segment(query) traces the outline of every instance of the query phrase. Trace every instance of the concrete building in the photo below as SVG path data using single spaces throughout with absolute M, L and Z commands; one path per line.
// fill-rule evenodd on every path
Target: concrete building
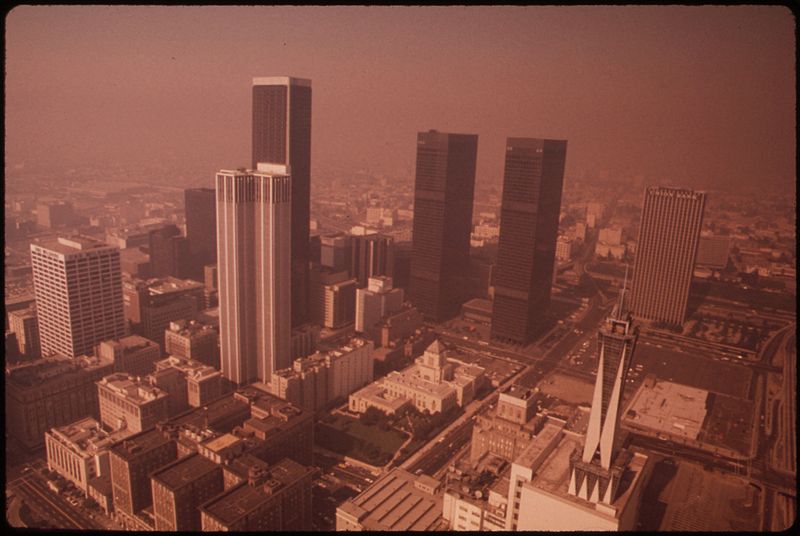
M 383 400 L 393 400 L 402 399 L 409 400 L 417 410 L 433 413 L 444 412 L 457 405 L 463 407 L 471 401 L 485 380 L 483 368 L 473 365 L 460 365 L 446 358 L 444 346 L 438 341 L 434 341 L 416 361 L 414 365 L 399 372 L 394 371 L 374 384 L 349 395 L 349 411 L 362 413 L 372 406 L 382 410 L 388 405 Z
M 723 269 L 727 266 L 730 253 L 731 243 L 731 239 L 726 236 L 717 236 L 711 235 L 705 236 L 701 235 L 698 242 L 697 255 L 695 264 L 698 266 L 704 266 L 716 269 Z
M 413 307 L 405 307 L 396 313 L 388 315 L 383 321 L 380 330 L 380 346 L 387 347 L 415 334 L 423 325 L 424 318 L 417 308 Z
M 651 187 L 645 191 L 633 278 L 631 309 L 637 318 L 681 326 L 685 318 L 689 292 L 702 224 L 706 193 L 683 189 Z
M 103 478 L 110 484 L 109 450 L 112 445 L 130 435 L 130 431 L 106 432 L 98 421 L 91 417 L 86 417 L 68 425 L 53 428 L 45 433 L 46 456 L 48 469 L 56 472 L 73 483 L 88 496 L 90 495 L 89 482 L 96 478 Z
M 427 319 L 438 322 L 457 316 L 463 297 L 459 280 L 468 266 L 478 139 L 477 135 L 450 134 L 433 131 L 418 133 L 414 204 L 414 212 L 409 299 Z
M 190 275 L 191 256 L 188 239 L 180 235 L 180 230 L 175 224 L 166 224 L 158 228 L 152 229 L 148 234 L 148 249 L 150 261 L 150 272 L 153 277 L 162 277 L 171 276 L 179 278 L 184 278 Z
M 304 223 L 293 225 L 292 202 L 293 184 L 285 161 L 283 165 L 260 164 L 257 170 L 222 170 L 216 175 L 221 368 L 224 376 L 239 386 L 256 381 L 268 381 L 273 371 L 290 366 L 291 311 L 300 313 L 298 307 L 292 307 L 292 289 L 298 277 L 305 281 L 304 276 L 292 268 L 295 235 L 305 229 L 305 255 L 297 249 L 297 255 L 307 258 L 308 226 L 307 210 Z M 276 87 L 286 92 L 286 86 L 257 86 L 253 89 Z M 256 151 L 256 145 L 254 121 L 254 158 L 262 153 Z M 307 304 L 307 299 L 297 294 L 298 303 Z M 305 291 L 307 283 L 298 283 Z M 296 268 L 305 274 L 307 269 Z
M 6 431 L 10 440 L 19 442 L 24 448 L 38 448 L 43 444 L 45 432 L 55 427 L 64 426 L 86 417 L 98 417 L 98 407 L 96 382 L 112 371 L 113 362 L 100 358 L 83 356 L 73 359 L 62 356 L 54 356 L 50 358 L 37 360 L 6 368 L 5 388 Z
M 323 409 L 332 402 L 347 396 L 356 390 L 372 382 L 373 378 L 374 361 L 372 354 L 374 347 L 372 342 L 359 338 L 352 338 L 345 344 L 335 349 L 327 351 L 319 351 L 307 358 L 295 359 L 292 369 L 285 369 L 274 372 L 270 384 L 270 392 L 282 399 L 312 412 Z
M 153 502 L 153 513 L 156 531 L 199 531 L 202 527 L 199 506 L 208 500 L 223 492 L 223 471 L 220 466 L 198 454 L 193 454 L 174 461 L 151 473 L 151 482 Z
M 400 468 L 395 468 L 378 479 L 357 496 L 344 502 L 336 509 L 336 531 L 431 531 L 445 528 L 445 523 L 442 517 L 442 504 L 441 483 L 426 475 L 416 476 Z
M 310 80 L 281 76 L 252 78 L 252 169 L 258 169 L 260 162 L 275 166 L 283 166 L 285 175 L 291 174 L 288 196 L 290 221 L 279 228 L 289 229 L 291 284 L 286 289 L 291 301 L 291 328 L 307 323 L 308 299 L 309 229 L 310 211 L 310 178 L 312 89 Z M 218 206 L 218 220 L 221 214 Z
M 496 267 L 493 274 L 494 294 L 491 333 L 491 338 L 522 344 L 529 343 L 550 303 L 550 296 L 553 277 L 558 226 L 567 145 L 567 141 L 524 138 L 507 138 L 501 217 L 501 225 Z
M 556 260 L 565 262 L 571 260 L 574 250 L 574 241 L 570 238 L 561 236 L 557 238 L 556 247 L 556 251 L 555 256 Z
M 72 203 L 65 201 L 53 201 L 49 202 L 38 202 L 36 208 L 37 226 L 50 229 L 66 227 L 76 225 L 77 219 L 73 209 Z
M 513 461 L 525 450 L 544 424 L 545 418 L 537 413 L 540 398 L 535 390 L 512 385 L 499 394 L 497 406 L 493 413 L 486 415 L 478 415 L 473 430 L 470 454 L 470 460 L 475 464 L 487 454 L 499 457 L 509 462 Z
M 100 412 L 100 420 L 103 424 L 113 430 L 127 429 L 134 433 L 144 431 L 154 427 L 156 423 L 168 417 L 168 394 L 162 390 L 138 378 L 122 373 L 116 373 L 105 377 L 97 383 Z
M 337 232 L 320 236 L 320 265 L 333 271 L 333 272 L 350 271 L 351 241 L 350 237 L 344 233 Z
M 133 376 L 144 376 L 155 370 L 155 362 L 162 356 L 159 346 L 153 341 L 137 335 L 131 335 L 114 340 L 103 341 L 97 346 L 96 355 L 114 362 L 113 372 L 127 373 Z
M 355 317 L 356 299 L 356 293 L 357 281 L 354 279 L 350 279 L 330 285 L 326 285 L 323 290 L 324 300 L 323 327 L 333 329 L 339 329 L 354 323 Z
M 376 326 L 383 318 L 399 311 L 402 307 L 404 299 L 403 289 L 393 288 L 391 276 L 369 277 L 367 288 L 356 289 L 355 332 L 371 334 L 373 339 L 377 338 L 374 334 Z
M 153 500 L 152 488 L 149 474 L 178 458 L 176 442 L 168 438 L 160 430 L 152 429 L 129 437 L 113 446 L 109 455 L 114 508 L 119 518 L 128 529 L 153 530 L 155 526 L 153 520 L 141 515 L 144 509 L 152 506 Z
M 200 509 L 203 531 L 311 531 L 312 481 L 316 469 L 306 467 L 290 459 L 284 459 L 265 468 L 254 466 L 248 477 L 248 481 L 231 488 L 203 504 Z
M 99 341 L 125 336 L 125 325 L 123 312 L 119 250 L 91 238 L 82 236 L 73 236 L 68 238 L 61 237 L 54 241 L 44 241 L 30 245 L 37 314 L 39 319 L 42 356 L 57 353 L 70 357 L 74 357 L 91 353 Z
M 217 370 L 201 362 L 173 356 L 171 356 L 156 363 L 157 372 L 172 369 L 179 373 L 180 381 L 184 384 L 183 391 L 186 405 L 192 407 L 202 407 L 223 396 L 222 374 Z
M 35 305 L 24 309 L 11 311 L 8 314 L 8 318 L 9 330 L 16 335 L 16 339 L 19 353 L 24 357 L 28 359 L 36 359 L 41 357 L 41 347 L 38 318 Z
M 598 242 L 595 246 L 595 255 L 600 258 L 603 259 L 610 257 L 617 260 L 624 259 L 626 252 L 626 247 L 624 244 L 616 245 L 612 245 L 602 242 Z
M 165 331 L 172 321 L 192 318 L 202 309 L 204 300 L 203 285 L 195 281 L 168 277 L 145 280 L 131 279 L 123 279 L 123 294 L 125 318 L 129 323 L 133 332 L 141 335 L 157 343 L 163 351 L 165 344 Z
M 445 492 L 443 498 L 443 519 L 448 522 L 448 529 L 458 531 L 505 531 L 505 526 L 509 481 L 508 476 L 510 464 L 499 456 L 489 455 L 481 459 L 479 463 L 473 467 L 462 467 L 450 466 L 445 476 Z
M 170 355 L 200 362 L 218 369 L 220 364 L 219 355 L 219 336 L 217 330 L 211 326 L 194 320 L 179 320 L 170 323 L 168 328 L 165 332 L 165 352 Z
M 208 265 L 216 266 L 217 255 L 216 246 L 216 191 L 211 188 L 193 188 L 184 190 L 184 201 L 186 225 L 186 235 L 192 260 L 193 268 L 188 276 L 198 278 L 203 274 L 199 269 Z M 205 284 L 212 288 L 216 288 L 216 281 L 213 286 Z
M 309 296 L 309 312 L 311 322 L 320 326 L 324 325 L 325 321 L 326 313 L 333 314 L 333 310 L 326 311 L 326 302 L 327 294 L 326 289 L 340 283 L 348 281 L 349 277 L 349 272 L 345 270 L 336 271 L 331 268 L 323 266 L 313 266 L 310 271 Z
M 350 236 L 350 250 L 351 254 L 349 266 L 351 277 L 356 279 L 359 288 L 367 287 L 369 278 L 384 276 L 392 277 L 394 265 L 394 241 L 391 236 L 375 233 Z
M 606 244 L 610 246 L 618 246 L 623 244 L 623 233 L 621 228 L 613 228 L 609 227 L 600 229 L 598 233 L 598 241 Z

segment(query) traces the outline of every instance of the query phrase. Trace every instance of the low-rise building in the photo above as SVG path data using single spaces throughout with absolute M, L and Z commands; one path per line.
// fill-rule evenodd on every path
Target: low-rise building
M 202 527 L 199 506 L 223 491 L 223 471 L 221 466 L 198 454 L 192 454 L 169 463 L 151 473 L 151 480 L 153 503 L 153 514 L 155 521 L 155 531 L 199 531 Z
M 165 391 L 153 386 L 146 380 L 123 373 L 116 373 L 105 377 L 97 383 L 101 422 L 113 430 L 126 429 L 136 433 L 150 429 L 169 416 L 168 395 Z
M 138 335 L 131 335 L 125 337 L 101 342 L 96 349 L 97 355 L 113 361 L 114 365 L 114 372 L 128 373 L 134 376 L 143 376 L 152 372 L 155 368 L 155 363 L 161 356 L 161 350 L 155 342 Z
M 216 368 L 220 366 L 219 338 L 217 329 L 213 327 L 194 320 L 180 320 L 171 322 L 165 332 L 165 349 L 167 354 L 174 356 L 197 361 Z

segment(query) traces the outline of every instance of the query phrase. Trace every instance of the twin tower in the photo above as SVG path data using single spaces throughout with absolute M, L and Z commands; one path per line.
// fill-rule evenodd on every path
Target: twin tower
M 288 77 L 253 78 L 252 95 L 252 169 L 222 170 L 216 176 L 217 244 L 222 370 L 226 378 L 239 385 L 270 378 L 272 371 L 291 366 L 291 329 L 308 321 L 311 118 L 312 93 L 310 80 Z M 531 340 L 534 326 L 550 302 L 567 141 L 524 138 L 507 138 L 498 258 L 494 274 L 493 338 L 524 344 Z M 418 134 L 410 286 L 410 300 L 428 320 L 439 322 L 456 315 L 465 297 L 462 292 L 468 266 L 477 152 L 477 135 L 450 134 L 431 131 Z

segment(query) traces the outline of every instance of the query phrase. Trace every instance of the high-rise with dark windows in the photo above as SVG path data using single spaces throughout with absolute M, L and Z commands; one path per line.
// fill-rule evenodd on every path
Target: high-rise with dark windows
M 631 308 L 637 318 L 674 325 L 681 325 L 685 318 L 689 292 L 698 246 L 705 202 L 705 193 L 684 189 L 649 187 L 645 191 L 634 270 Z
M 293 328 L 302 324 L 308 320 L 308 273 L 309 251 L 310 185 L 311 117 L 312 89 L 310 80 L 288 77 L 253 78 L 252 133 L 252 169 L 257 169 L 259 163 L 275 164 L 289 166 L 288 173 L 292 176 L 291 239 L 291 319 Z
M 216 245 L 216 203 L 215 190 L 211 188 L 194 188 L 185 190 L 184 195 L 185 204 L 186 236 L 188 240 L 192 261 L 191 271 L 189 275 L 198 280 L 203 274 L 204 266 L 214 264 L 217 258 Z
M 553 140 L 526 138 L 507 138 L 498 254 L 494 278 L 494 295 L 491 332 L 492 338 L 523 344 L 530 342 L 537 325 L 549 306 L 559 219 L 567 143 L 563 140 Z
M 469 255 L 478 135 L 442 133 L 432 130 L 418 134 L 410 281 L 410 300 L 427 319 L 440 322 L 456 315 L 463 299 L 460 282 L 469 263 Z

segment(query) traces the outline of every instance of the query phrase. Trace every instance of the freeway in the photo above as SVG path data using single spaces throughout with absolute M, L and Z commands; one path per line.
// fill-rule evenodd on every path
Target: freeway
M 8 488 L 22 499 L 31 509 L 35 511 L 37 516 L 45 520 L 54 528 L 69 529 L 91 529 L 98 530 L 104 528 L 87 518 L 84 514 L 78 511 L 66 502 L 63 497 L 52 492 L 35 473 L 30 473 L 9 483 Z

